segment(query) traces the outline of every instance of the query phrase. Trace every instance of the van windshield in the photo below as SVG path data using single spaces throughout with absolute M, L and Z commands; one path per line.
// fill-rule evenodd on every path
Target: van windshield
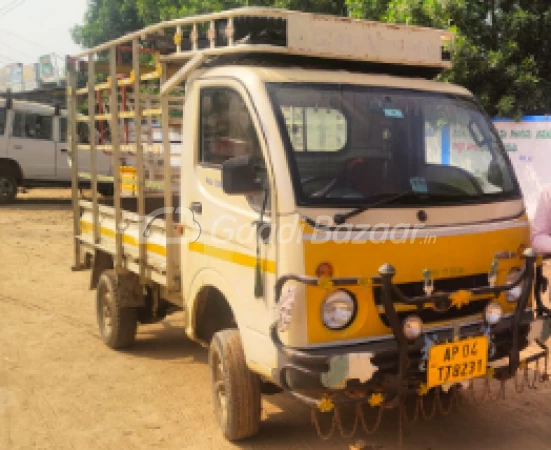
M 520 196 L 518 185 L 502 144 L 490 121 L 474 100 L 468 97 L 403 89 L 383 88 L 336 84 L 268 83 L 268 88 L 285 144 L 298 204 L 307 205 L 362 206 L 378 199 L 404 192 L 415 194 L 400 196 L 391 204 L 483 202 L 516 198 Z

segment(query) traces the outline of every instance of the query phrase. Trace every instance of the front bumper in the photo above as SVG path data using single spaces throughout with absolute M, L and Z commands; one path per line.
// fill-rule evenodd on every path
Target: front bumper
M 542 349 L 522 362 L 527 363 L 544 358 L 547 362 L 548 350 L 544 343 L 545 339 L 551 328 L 550 312 L 541 302 L 541 288 L 544 283 L 541 267 L 536 270 L 536 255 L 529 249 L 524 254 L 525 264 L 515 281 L 505 285 L 481 287 L 468 290 L 472 295 L 493 295 L 497 298 L 501 293 L 523 284 L 515 311 L 491 328 L 481 320 L 453 327 L 429 330 L 412 343 L 404 335 L 401 322 L 392 299 L 397 298 L 401 303 L 422 307 L 429 303 L 445 308 L 450 306 L 454 292 L 442 292 L 432 295 L 407 298 L 393 282 L 395 270 L 389 263 L 379 268 L 379 276 L 372 278 L 373 283 L 380 284 L 382 292 L 382 304 L 393 335 L 388 339 L 353 345 L 309 350 L 298 350 L 284 345 L 279 337 L 276 323 L 271 328 L 271 339 L 279 351 L 282 363 L 276 378 L 284 389 L 305 402 L 315 407 L 319 401 L 304 392 L 327 390 L 353 390 L 356 398 L 364 392 L 387 392 L 399 395 L 416 390 L 427 381 L 423 366 L 426 360 L 430 343 L 437 343 L 478 336 L 486 334 L 491 339 L 492 351 L 489 360 L 495 378 L 504 379 L 514 376 L 521 363 L 520 352 L 534 340 Z M 280 298 L 286 283 L 292 281 L 314 286 L 320 283 L 319 278 L 289 275 L 279 279 L 276 285 L 276 299 Z M 330 281 L 334 287 L 356 286 L 365 281 L 359 278 L 337 278 Z M 536 320 L 532 310 L 526 307 L 535 285 Z

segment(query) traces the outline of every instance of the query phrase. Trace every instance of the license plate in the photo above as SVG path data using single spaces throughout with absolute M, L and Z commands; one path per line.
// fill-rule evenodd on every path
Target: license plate
M 486 337 L 476 337 L 450 343 L 434 345 L 430 348 L 427 375 L 427 386 L 430 388 L 446 384 L 450 384 L 485 375 L 487 369 L 488 341 Z

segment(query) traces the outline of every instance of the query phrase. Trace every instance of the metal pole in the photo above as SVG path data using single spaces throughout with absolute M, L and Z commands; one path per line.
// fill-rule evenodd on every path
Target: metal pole
M 80 235 L 80 217 L 79 194 L 78 161 L 78 151 L 77 147 L 78 143 L 77 128 L 77 101 L 76 90 L 77 84 L 76 61 L 67 57 L 67 103 L 68 109 L 69 139 L 69 149 L 71 156 L 72 166 L 72 192 L 74 248 L 74 263 L 73 270 L 80 270 L 82 267 Z
M 147 256 L 145 230 L 146 225 L 145 220 L 146 213 L 145 208 L 145 184 L 144 161 L 142 141 L 142 128 L 141 124 L 142 116 L 142 111 L 140 85 L 141 72 L 140 71 L 140 49 L 138 40 L 134 39 L 132 43 L 133 73 L 134 71 L 134 120 L 136 152 L 137 156 L 137 173 L 138 187 L 137 191 L 138 199 L 138 214 L 140 218 L 139 253 L 139 267 L 140 283 L 145 284 L 146 280 L 146 260 Z
M 100 243 L 100 238 L 99 214 L 98 201 L 97 162 L 97 156 L 95 136 L 96 136 L 95 103 L 96 98 L 95 87 L 95 55 L 91 54 L 88 58 L 88 110 L 89 124 L 90 158 L 91 179 L 92 201 L 93 231 L 94 243 Z
M 174 258 L 172 244 L 174 237 L 173 213 L 172 180 L 170 139 L 169 116 L 169 92 L 163 92 L 163 87 L 166 82 L 167 74 L 167 64 L 163 64 L 162 76 L 160 80 L 162 119 L 163 147 L 164 165 L 164 199 L 166 232 L 166 268 L 167 288 L 169 292 L 177 290 L 177 286 L 174 277 Z
M 115 212 L 116 242 L 115 268 L 118 272 L 122 268 L 123 256 L 123 235 L 122 222 L 121 199 L 120 164 L 120 140 L 118 110 L 118 91 L 117 68 L 117 50 L 116 46 L 112 46 L 110 50 L 109 60 L 110 70 L 110 80 L 111 84 L 110 91 L 110 115 L 111 141 L 113 152 L 114 203 Z

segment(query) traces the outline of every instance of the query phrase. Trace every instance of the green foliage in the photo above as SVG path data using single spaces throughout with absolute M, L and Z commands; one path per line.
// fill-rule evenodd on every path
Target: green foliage
M 92 47 L 100 44 L 108 40 L 114 39 L 130 32 L 134 31 L 143 27 L 144 23 L 138 11 L 136 0 L 89 0 L 88 6 L 83 25 L 76 25 L 72 30 L 72 35 L 75 42 L 85 47 Z
M 346 0 L 231 0 L 136 0 L 139 12 L 145 23 L 150 24 L 178 17 L 184 17 L 189 15 L 214 12 L 246 6 L 258 6 L 282 8 L 296 10 L 341 15 L 346 14 Z
M 547 114 L 551 109 L 551 10 L 545 1 L 514 0 L 347 0 L 352 16 L 360 18 L 372 18 L 395 23 L 404 23 L 450 29 L 456 33 L 456 38 L 453 61 L 454 69 L 442 75 L 442 79 L 465 86 L 478 96 L 486 110 L 492 115 L 515 117 L 525 114 Z
M 551 111 L 551 15 L 551 9 L 544 0 L 317 0 L 90 0 L 83 26 L 77 25 L 72 32 L 76 42 L 88 48 L 153 23 L 169 19 L 245 6 L 264 6 L 341 15 L 397 23 L 404 23 L 449 29 L 457 33 L 453 60 L 454 69 L 442 75 L 441 79 L 463 85 L 472 90 L 480 99 L 483 105 L 491 115 L 516 116 L 524 114 L 545 113 Z

